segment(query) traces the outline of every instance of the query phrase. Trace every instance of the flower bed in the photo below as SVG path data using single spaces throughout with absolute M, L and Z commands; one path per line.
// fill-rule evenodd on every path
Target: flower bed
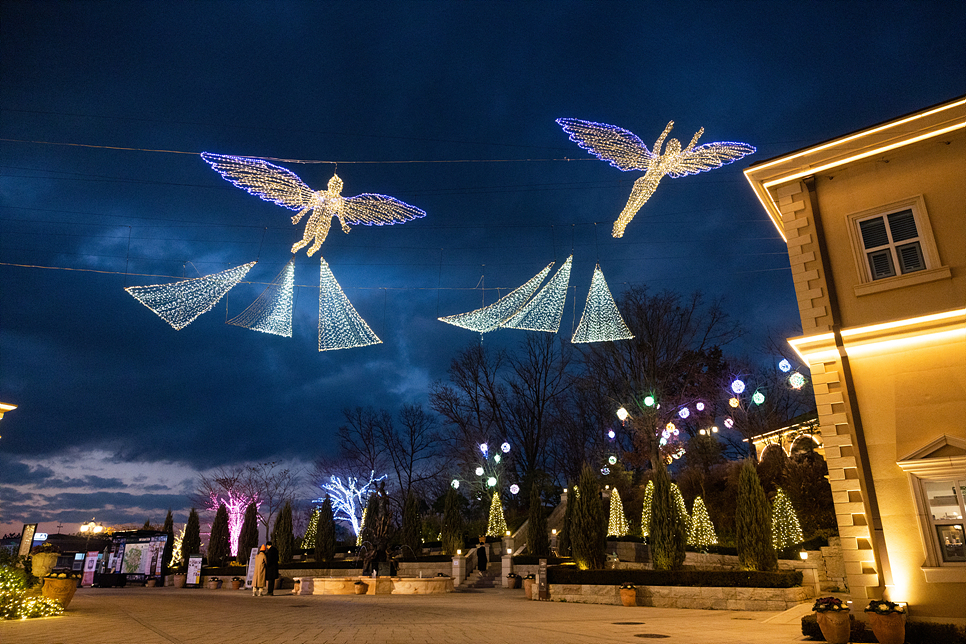
M 776 611 L 786 610 L 809 599 L 812 591 L 804 587 L 776 588 L 690 586 L 648 586 L 635 584 L 637 606 L 718 610 L 743 610 Z M 549 586 L 550 601 L 622 605 L 619 585 L 551 584 Z

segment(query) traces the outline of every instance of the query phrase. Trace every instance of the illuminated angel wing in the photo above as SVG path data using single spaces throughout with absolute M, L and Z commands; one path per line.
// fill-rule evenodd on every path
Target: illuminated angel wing
M 204 152 L 200 155 L 208 163 L 226 180 L 254 195 L 288 209 L 297 211 L 301 210 L 310 204 L 313 192 L 298 176 L 286 169 L 263 160 L 255 158 L 221 155 Z
M 389 225 L 406 222 L 413 219 L 425 217 L 426 213 L 420 209 L 391 197 L 383 195 L 366 193 L 344 199 L 344 206 L 341 214 L 342 220 L 346 223 L 354 225 L 360 224 L 371 225 Z
M 657 158 L 635 134 L 617 126 L 569 118 L 562 118 L 555 120 L 568 135 L 570 139 L 589 152 L 623 171 L 636 170 L 646 171 Z
M 683 151 L 672 167 L 667 173 L 671 178 L 678 178 L 721 167 L 756 152 L 756 148 L 748 144 L 735 142 L 715 142 L 699 146 L 690 151 Z

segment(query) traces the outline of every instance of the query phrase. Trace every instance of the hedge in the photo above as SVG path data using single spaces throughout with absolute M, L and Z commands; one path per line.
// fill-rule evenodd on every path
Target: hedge
M 559 565 L 559 564 L 573 561 L 569 558 L 564 558 L 551 556 L 549 557 L 540 557 L 533 555 L 515 555 L 512 560 L 514 565 L 538 565 L 541 558 L 542 559 L 546 559 L 549 565 Z
M 625 583 L 646 586 L 738 587 L 787 588 L 801 585 L 803 576 L 800 571 L 757 572 L 753 571 L 708 571 L 688 570 L 666 571 L 644 570 L 581 570 L 570 567 L 556 567 L 548 569 L 548 583 L 556 584 L 591 585 L 619 585 Z
M 915 621 L 907 621 L 905 628 L 905 644 L 912 644 L 966 644 L 966 629 L 949 624 Z M 857 643 L 873 643 L 878 642 L 869 626 L 863 621 L 857 620 L 852 615 L 850 642 Z M 802 633 L 811 640 L 824 641 L 824 637 L 821 632 L 814 614 L 802 617 Z

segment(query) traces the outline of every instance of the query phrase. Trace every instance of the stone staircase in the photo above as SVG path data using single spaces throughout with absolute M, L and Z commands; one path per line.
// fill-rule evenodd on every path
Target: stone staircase
M 502 572 L 502 564 L 499 562 L 489 562 L 486 571 L 481 571 L 474 569 L 458 587 L 461 589 L 470 589 L 493 588 L 499 585 L 498 575 Z

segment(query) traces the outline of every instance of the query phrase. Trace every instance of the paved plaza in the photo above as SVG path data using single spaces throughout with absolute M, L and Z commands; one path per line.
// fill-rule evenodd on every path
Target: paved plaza
M 255 597 L 245 591 L 137 587 L 117 589 L 79 589 L 66 613 L 59 617 L 12 622 L 0 620 L 0 644 L 179 644 L 186 643 L 295 644 L 392 644 L 396 643 L 455 644 L 631 643 L 652 640 L 692 644 L 769 644 L 806 641 L 800 631 L 800 617 L 811 605 L 785 613 L 720 611 L 609 606 L 525 600 L 522 590 L 493 589 L 426 596 L 400 595 L 358 596 L 353 595 L 295 596 L 286 591 L 273 597 Z

